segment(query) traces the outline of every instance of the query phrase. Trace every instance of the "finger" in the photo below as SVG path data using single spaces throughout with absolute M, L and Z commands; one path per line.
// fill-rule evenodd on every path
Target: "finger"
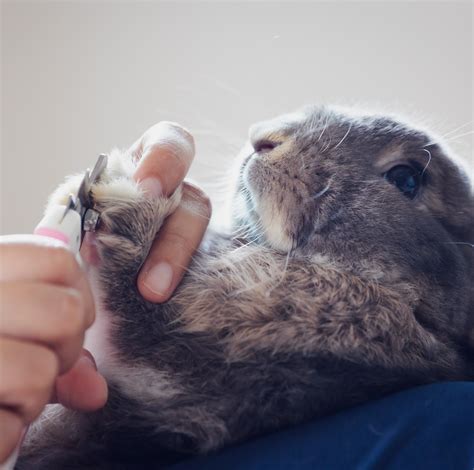
M 84 274 L 73 254 L 60 242 L 49 238 L 36 235 L 26 236 L 15 236 L 1 237 L 0 250 L 0 281 L 36 281 L 55 284 L 67 287 L 72 287 L 79 290 L 84 301 L 84 306 L 86 314 L 86 325 L 90 326 L 93 322 L 95 317 L 95 310 L 92 292 Z
M 0 408 L 0 429 L 2 430 L 0 442 L 0 465 L 5 462 L 8 457 L 13 453 L 21 438 L 24 426 L 22 421 L 12 410 Z
M 211 206 L 208 197 L 198 188 L 187 183 L 183 187 L 183 200 L 174 213 L 169 216 L 160 230 L 153 244 L 149 255 L 138 277 L 138 287 L 141 294 L 148 300 L 155 302 L 163 302 L 168 299 L 180 281 L 195 251 L 200 244 L 207 227 L 211 214 Z
M 97 239 L 96 233 L 90 232 L 86 232 L 84 236 L 83 242 L 80 251 L 81 257 L 87 265 L 97 267 L 100 265 L 100 258 L 98 250 Z
M 86 327 L 84 305 L 80 293 L 75 289 L 50 284 L 30 282 L 5 282 L 0 287 L 0 305 L 2 313 L 0 317 L 0 336 L 41 343 L 53 349 L 59 358 L 60 372 L 66 372 L 76 361 L 81 351 Z
M 56 382 L 56 390 L 55 397 L 58 402 L 69 408 L 84 411 L 94 411 L 103 407 L 107 401 L 108 395 L 108 391 L 107 384 L 103 376 L 98 373 L 92 356 L 87 350 L 83 350 L 83 353 L 72 369 L 65 374 L 59 377 Z
M 59 369 L 58 358 L 49 348 L 34 344 L 8 338 L 0 338 L 0 355 L 2 362 L 0 369 L 0 406 L 9 408 L 19 415 L 23 422 L 27 424 L 34 420 L 40 413 L 51 397 L 54 385 Z
M 194 140 L 189 132 L 177 124 L 163 121 L 153 126 L 132 146 L 131 151 L 133 158 L 139 161 L 134 178 L 145 191 L 149 192 L 152 196 L 169 195 L 176 189 L 183 180 L 189 169 L 195 153 Z

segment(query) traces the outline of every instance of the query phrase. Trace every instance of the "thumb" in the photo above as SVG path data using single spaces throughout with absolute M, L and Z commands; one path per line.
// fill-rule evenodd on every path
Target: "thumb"
M 65 407 L 82 411 L 94 411 L 103 407 L 107 401 L 108 391 L 107 384 L 103 376 L 98 372 L 93 358 L 89 351 L 84 349 L 80 357 L 71 369 L 56 380 L 55 395 L 55 401 L 59 402 Z

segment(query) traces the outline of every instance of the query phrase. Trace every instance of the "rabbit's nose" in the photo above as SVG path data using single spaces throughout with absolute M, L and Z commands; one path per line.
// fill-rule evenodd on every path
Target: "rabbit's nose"
M 267 153 L 273 150 L 287 139 L 287 135 L 276 128 L 266 125 L 268 123 L 262 123 L 257 125 L 252 126 L 249 133 L 249 139 L 255 153 L 260 154 Z
M 256 153 L 264 153 L 269 152 L 273 150 L 279 145 L 280 145 L 280 142 L 269 140 L 271 139 L 260 138 L 262 139 L 257 139 L 256 141 L 252 141 L 252 145 Z

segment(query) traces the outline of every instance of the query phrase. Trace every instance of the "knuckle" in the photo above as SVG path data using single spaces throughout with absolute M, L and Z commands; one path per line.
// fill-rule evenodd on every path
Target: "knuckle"
M 62 319 L 60 327 L 60 332 L 62 336 L 73 337 L 81 333 L 84 328 L 84 303 L 79 293 L 75 290 L 71 289 L 67 289 L 62 296 L 61 317 Z
M 186 128 L 179 124 L 175 122 L 171 121 L 168 121 L 164 120 L 166 121 L 162 121 L 158 124 L 163 127 L 174 130 L 174 131 L 179 133 L 187 139 L 190 143 L 194 144 L 194 139 L 192 135 Z
M 183 156 L 183 152 L 181 147 L 178 143 L 170 141 L 162 141 L 154 144 L 154 147 L 160 151 L 160 165 L 162 165 L 166 168 L 176 168 L 180 170 L 185 170 L 185 162 Z
M 73 275 L 78 272 L 78 265 L 76 260 L 71 252 L 65 247 L 48 247 L 46 254 L 59 272 L 63 273 L 65 276 L 69 276 Z
M 209 197 L 206 193 L 202 192 L 202 194 L 200 198 L 200 202 L 202 205 L 203 212 L 206 217 L 207 215 L 207 218 L 210 218 L 212 214 L 212 206 L 211 201 Z
M 165 120 L 158 122 L 158 126 L 162 128 L 169 129 L 167 128 L 175 129 L 181 131 L 182 127 L 177 123 L 173 121 Z
M 25 413 L 32 418 L 36 417 L 41 411 L 43 407 L 48 401 L 51 395 L 55 380 L 59 372 L 59 362 L 55 353 L 46 348 L 41 348 L 37 353 L 29 380 L 25 387 L 22 394 L 24 396 L 20 400 Z
M 206 192 L 200 187 L 194 184 L 192 184 L 188 182 L 186 182 L 186 191 L 189 195 L 191 197 L 200 202 L 204 204 L 209 204 L 210 206 L 210 199 Z
M 59 363 L 58 359 L 56 355 L 53 351 L 45 347 L 43 347 L 38 350 L 36 359 L 37 363 L 35 368 L 36 372 L 34 378 L 39 388 L 43 388 L 50 385 L 54 380 L 58 373 L 59 369 Z
M 184 200 L 192 203 L 192 204 L 198 211 L 199 215 L 203 216 L 209 219 L 212 214 L 212 204 L 210 198 L 204 190 L 197 186 L 186 181 L 185 190 L 185 195 Z
M 0 429 L 2 429 L 2 440 L 0 443 L 0 468 L 3 468 L 1 464 L 5 464 L 5 461 L 9 455 L 13 452 L 21 436 L 21 432 L 23 427 L 22 423 L 18 415 L 10 410 L 0 408 Z
M 172 248 L 173 251 L 183 251 L 187 254 L 191 254 L 194 250 L 189 241 L 185 236 L 178 232 L 173 230 L 168 230 L 164 236 L 163 243 Z
M 47 402 L 48 402 L 48 398 L 43 394 L 39 395 L 36 391 L 29 391 L 29 393 L 25 393 L 23 398 L 20 398 L 21 405 L 19 407 L 23 414 L 25 419 L 28 423 L 34 420 L 38 416 L 39 416 Z
M 44 406 L 49 400 L 54 386 L 55 380 L 59 372 L 59 360 L 55 353 L 49 348 L 28 343 L 24 343 L 19 350 L 18 348 L 12 348 L 12 344 L 9 345 L 9 352 L 17 357 L 19 366 L 12 368 L 6 372 L 8 380 L 4 380 L 0 372 L 0 377 L 2 377 L 0 389 L 0 403 L 4 403 L 8 406 L 17 409 L 19 414 L 25 422 L 29 422 L 39 415 Z
M 168 148 L 175 152 L 177 156 L 185 160 L 192 159 L 194 155 L 195 147 L 194 139 L 190 132 L 182 126 L 177 123 L 170 121 L 160 121 L 149 129 L 144 136 L 144 144 L 145 148 L 151 146 L 151 147 L 155 146 L 160 149 L 164 149 Z

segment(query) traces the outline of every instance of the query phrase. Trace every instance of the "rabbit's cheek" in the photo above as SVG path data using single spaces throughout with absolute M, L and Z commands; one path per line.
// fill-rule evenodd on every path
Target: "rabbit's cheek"
M 291 197 L 288 190 L 281 182 L 278 174 L 273 167 L 262 159 L 257 157 L 252 157 L 246 165 L 243 172 L 243 180 L 246 188 L 250 196 L 252 208 L 258 216 L 258 221 L 261 226 L 257 228 L 262 234 L 270 246 L 280 251 L 287 252 L 293 247 L 293 238 L 291 228 L 289 228 L 290 216 L 288 205 L 291 204 Z
M 257 205 L 263 197 L 265 193 L 272 190 L 272 177 L 270 168 L 268 167 L 258 155 L 253 155 L 245 164 L 242 174 L 243 182 L 246 188 L 251 194 L 254 205 Z

